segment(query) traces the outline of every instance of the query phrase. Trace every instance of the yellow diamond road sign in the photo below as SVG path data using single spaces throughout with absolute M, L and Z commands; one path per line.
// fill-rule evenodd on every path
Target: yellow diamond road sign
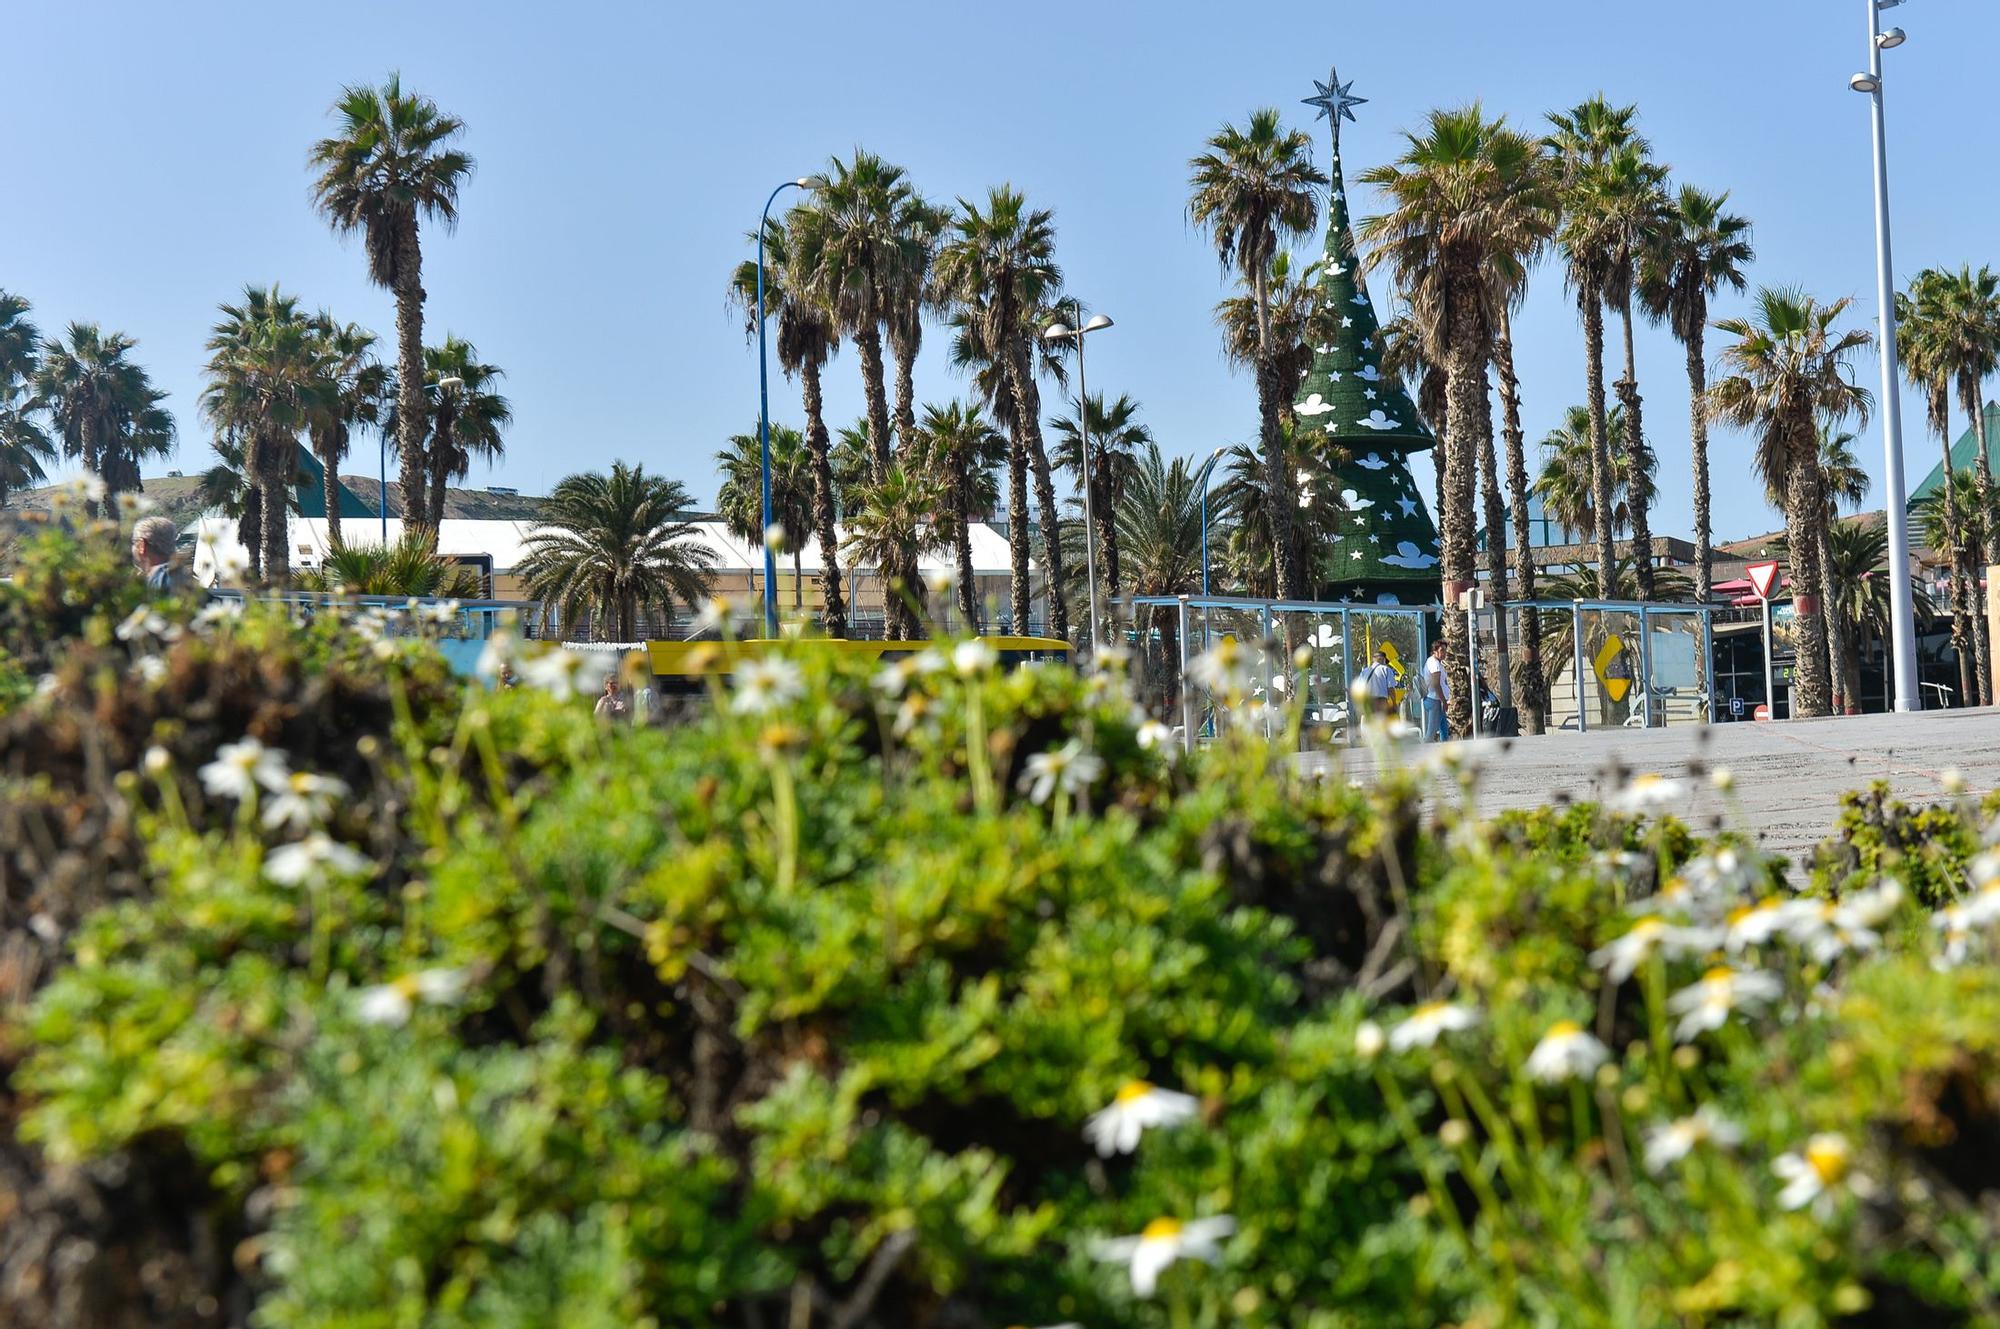
M 1616 634 L 1608 636 L 1594 658 L 1593 667 L 1608 697 L 1615 703 L 1623 700 L 1632 685 L 1632 674 L 1624 644 Z

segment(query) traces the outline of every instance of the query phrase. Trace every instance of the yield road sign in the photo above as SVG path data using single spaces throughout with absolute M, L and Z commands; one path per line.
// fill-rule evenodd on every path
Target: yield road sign
M 1776 561 L 1765 561 L 1746 565 L 1746 574 L 1756 593 L 1761 599 L 1770 600 L 1777 585 L 1780 564 Z

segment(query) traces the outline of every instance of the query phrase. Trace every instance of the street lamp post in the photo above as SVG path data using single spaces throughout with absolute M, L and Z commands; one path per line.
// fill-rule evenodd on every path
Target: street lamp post
M 764 610 L 766 638 L 778 638 L 778 613 L 775 582 L 775 552 L 770 543 L 769 534 L 774 522 L 768 411 L 768 380 L 765 317 L 765 279 L 764 244 L 770 206 L 785 188 L 812 190 L 824 187 L 824 179 L 814 176 L 785 181 L 772 190 L 763 208 L 757 232 L 756 292 L 759 357 L 761 522 L 764 571 Z M 822 551 L 822 557 L 831 556 L 827 551 Z
M 1850 87 L 1869 96 L 1873 135 L 1873 172 L 1885 466 L 1884 476 L 1888 550 L 1895 711 L 1921 710 L 1911 590 L 1906 484 L 1902 443 L 1884 115 L 1882 51 L 1901 45 L 1906 37 L 1900 28 L 1880 29 L 1880 11 L 1899 5 L 1903 0 L 1863 0 L 1867 11 L 1869 69 L 1850 78 Z
M 378 513 L 380 520 L 381 538 L 385 549 L 388 543 L 387 520 L 387 478 L 386 457 L 388 434 L 385 428 L 380 434 L 380 469 L 378 499 Z M 463 386 L 463 380 L 456 376 L 447 376 L 425 386 L 439 388 Z M 407 523 L 410 515 L 406 512 L 403 520 Z
M 1073 329 L 1059 321 L 1049 326 L 1043 334 L 1046 340 L 1074 340 L 1078 358 L 1078 389 L 1081 454 L 1081 481 L 1083 493 L 1085 527 L 1084 534 L 1091 650 L 1093 660 L 1102 652 L 1101 629 L 1094 552 L 1095 532 L 1092 496 L 1093 486 L 1089 444 L 1088 399 L 1085 381 L 1083 337 L 1087 334 L 1113 326 L 1113 320 L 1102 314 L 1094 316 L 1079 329 Z

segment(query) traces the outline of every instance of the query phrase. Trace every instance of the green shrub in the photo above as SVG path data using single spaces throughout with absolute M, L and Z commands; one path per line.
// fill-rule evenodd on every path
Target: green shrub
M 65 534 L 35 579 L 0 591 L 0 645 L 57 681 L 16 690 L 0 727 L 0 797 L 37 812 L 0 820 L 0 862 L 65 867 L 62 904 L 9 868 L 5 942 L 44 957 L 3 1044 L 20 1220 L 0 1232 L 1 1318 L 17 1323 L 320 1326 L 1117 1324 L 1191 1326 L 1996 1324 L 2000 970 L 1988 948 L 2000 893 L 1974 896 L 1980 817 L 1969 803 L 1927 815 L 1954 855 L 1897 895 L 1867 852 L 1810 896 L 1773 901 L 1775 866 L 1741 844 L 1586 806 L 1495 819 L 1422 809 L 1423 772 L 1393 768 L 1367 788 L 1306 777 L 1246 731 L 1184 758 L 1135 715 L 1117 679 L 937 658 L 874 676 L 798 651 L 673 732 L 599 726 L 582 699 L 454 686 L 423 646 L 385 643 L 368 620 L 301 627 L 270 611 L 199 623 L 194 604 L 159 611 L 176 633 L 114 631 L 137 602 L 103 567 L 102 610 L 77 615 L 49 588 L 102 556 Z M 200 772 L 246 733 L 339 789 L 276 779 L 235 800 Z M 1103 1241 L 1214 1235 L 1216 1265 L 1181 1259 L 1143 1296 Z M 1124 1092 L 1176 1119 L 1102 1155 L 1084 1125 Z M 1708 1029 L 1696 985 L 1719 956 L 1753 977 Z M 1710 1140 L 1661 1159 L 1670 1122 Z M 60 646 L 22 647 L 42 619 L 60 624 Z M 524 680 L 555 672 L 518 646 Z M 1922 904 L 1968 905 L 1935 928 Z M 289 792 L 296 821 L 264 824 Z

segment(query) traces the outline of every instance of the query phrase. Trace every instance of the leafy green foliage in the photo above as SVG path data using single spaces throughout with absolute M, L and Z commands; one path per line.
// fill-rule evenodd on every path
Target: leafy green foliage
M 50 536 L 41 571 L 0 592 L 0 625 L 61 618 L 67 638 L 36 665 L 59 681 L 0 715 L 0 795 L 94 799 L 119 848 L 69 868 L 81 890 L 34 997 L 7 1025 L 8 1157 L 153 1203 L 108 1231 L 33 1191 L 20 1232 L 76 1229 L 114 1254 L 167 1247 L 190 1273 L 167 1298 L 107 1271 L 96 1294 L 155 1323 L 337 1327 L 1043 1323 L 1216 1326 L 1825 1324 L 1864 1311 L 1877 1323 L 1994 1324 L 2000 988 L 1987 924 L 1933 928 L 1912 896 L 1982 901 L 1979 812 L 1967 802 L 1922 814 L 1941 851 L 1901 896 L 1879 884 L 1914 861 L 1849 832 L 1855 856 L 1787 908 L 1785 928 L 1739 944 L 1721 932 L 1777 887 L 1774 863 L 1672 824 L 1581 805 L 1497 819 L 1421 811 L 1424 772 L 1393 768 L 1368 787 L 1302 777 L 1248 732 L 1187 757 L 1157 745 L 1114 678 L 929 657 L 869 676 L 803 647 L 678 731 L 596 725 L 583 699 L 453 687 L 431 655 L 360 621 L 202 620 L 174 605 L 164 675 L 132 663 L 160 645 L 113 632 L 135 591 L 72 617 L 53 581 L 110 573 L 88 541 Z M 292 872 L 312 832 L 267 822 L 288 781 L 229 798 L 196 772 L 245 732 L 347 788 L 318 820 L 359 855 Z M 1099 1240 L 1225 1213 L 1236 1221 L 1213 1266 L 1182 1258 L 1142 1297 Z M 1081 1127 L 1137 1079 L 1190 1095 L 1184 1121 L 1101 1156 Z M 1676 998 L 1722 957 L 1772 987 L 1697 1028 Z M 1738 1131 L 1649 1167 L 1661 1130 L 1701 1106 Z M 1568 1078 L 1531 1073 L 1557 1035 L 1602 1040 L 1602 1062 Z M 0 1303 L 20 1323 L 82 1324 L 33 1287 Z M 1662 925 L 1683 930 L 1613 983 L 1601 949 L 1637 948 Z M 0 1261 L 75 1282 L 16 1238 L 0 1234 Z M 1825 1193 L 1794 1204 L 1777 1164 L 1823 1178 Z M 63 751 L 106 753 L 95 765 L 30 746 L 59 719 Z M 1419 1036 L 1441 1000 L 1476 1024 Z M 0 824 L 7 855 L 36 837 Z M 550 675 L 516 644 L 521 678 Z

